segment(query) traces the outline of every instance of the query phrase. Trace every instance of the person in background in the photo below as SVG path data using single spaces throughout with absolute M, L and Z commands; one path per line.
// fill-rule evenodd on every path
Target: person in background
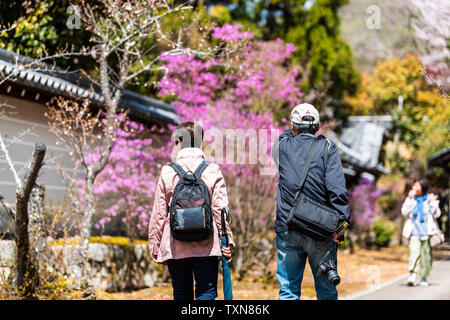
M 217 296 L 218 266 L 223 252 L 224 256 L 231 261 L 232 248 L 236 245 L 233 240 L 230 222 L 225 219 L 225 225 L 229 246 L 221 248 L 221 233 L 222 229 L 221 214 L 222 210 L 229 205 L 225 181 L 218 164 L 210 163 L 202 173 L 201 178 L 205 183 L 209 191 L 214 221 L 213 226 L 214 232 L 212 237 L 203 241 L 187 242 L 174 239 L 171 233 L 168 211 L 174 192 L 175 187 L 180 179 L 174 169 L 167 165 L 162 168 L 156 189 L 155 198 L 149 226 L 149 248 L 154 261 L 161 264 L 167 264 L 172 280 L 174 300 L 193 300 L 194 296 L 193 281 L 195 277 L 195 296 L 197 300 L 214 300 Z M 172 137 L 178 152 L 175 161 L 186 171 L 195 171 L 206 157 L 201 148 L 204 134 L 202 129 L 198 124 L 191 122 L 184 122 L 173 132 Z
M 420 260 L 420 286 L 428 286 L 427 279 L 430 275 L 432 267 L 432 255 L 428 237 L 438 232 L 437 225 L 435 221 L 441 214 L 438 197 L 432 193 L 428 193 L 429 184 L 426 179 L 416 180 L 408 192 L 408 195 L 403 204 L 401 210 L 403 216 L 407 218 L 402 233 L 404 237 L 409 239 L 409 245 L 410 253 L 408 266 L 410 274 L 407 281 L 408 286 L 415 286 Z

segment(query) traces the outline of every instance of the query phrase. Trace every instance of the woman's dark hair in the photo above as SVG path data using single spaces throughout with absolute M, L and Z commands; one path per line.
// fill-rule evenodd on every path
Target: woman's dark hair
M 202 128 L 199 124 L 192 122 L 183 122 L 173 131 L 172 136 L 172 141 L 175 141 L 176 144 L 181 143 L 181 148 L 186 148 L 193 147 L 200 148 L 202 142 L 204 137 L 204 132 Z
M 412 188 L 414 183 L 413 181 L 407 181 L 405 184 L 404 190 L 404 194 L 407 195 Z
M 421 186 L 422 190 L 422 194 L 424 195 L 428 193 L 429 187 L 429 183 L 427 179 L 424 178 L 420 179 L 419 179 L 414 182 L 418 182 Z

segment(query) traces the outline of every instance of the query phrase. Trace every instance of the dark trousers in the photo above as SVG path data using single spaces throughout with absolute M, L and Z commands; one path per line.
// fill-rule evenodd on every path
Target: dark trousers
M 168 260 L 168 269 L 172 279 L 174 300 L 194 300 L 194 277 L 195 279 L 195 296 L 197 300 L 214 300 L 217 296 L 218 268 L 219 262 L 218 257 L 197 257 L 181 259 L 174 259 Z

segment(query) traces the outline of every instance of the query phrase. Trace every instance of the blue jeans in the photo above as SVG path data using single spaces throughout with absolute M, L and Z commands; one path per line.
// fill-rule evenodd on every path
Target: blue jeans
M 195 296 L 197 300 L 214 300 L 217 296 L 218 268 L 219 262 L 218 257 L 212 256 L 214 257 L 198 257 L 179 259 L 174 259 L 168 260 L 168 269 L 172 279 L 174 300 L 194 300 L 194 277 L 195 279 Z
M 278 249 L 277 276 L 280 285 L 279 296 L 279 300 L 296 300 L 300 299 L 301 293 L 301 285 L 307 257 L 314 277 L 315 288 L 318 300 L 338 300 L 338 293 L 336 287 L 330 283 L 325 275 L 318 277 L 316 273 L 319 264 L 332 242 L 331 238 L 324 241 L 319 241 L 306 236 L 295 231 L 286 231 L 281 233 L 277 233 L 276 244 Z M 336 256 L 336 249 L 330 254 Z

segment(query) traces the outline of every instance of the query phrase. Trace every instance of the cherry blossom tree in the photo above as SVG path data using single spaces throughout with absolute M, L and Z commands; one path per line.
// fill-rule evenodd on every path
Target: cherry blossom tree
M 253 264 L 266 265 L 273 256 L 273 243 L 268 238 L 273 229 L 276 187 L 275 170 L 268 174 L 262 170 L 271 165 L 270 154 L 273 139 L 279 135 L 281 128 L 269 110 L 291 107 L 300 102 L 303 94 L 299 89 L 298 69 L 289 65 L 289 57 L 296 47 L 279 40 L 264 42 L 253 39 L 253 34 L 241 30 L 242 26 L 226 24 L 213 30 L 212 37 L 223 48 L 238 48 L 232 54 L 212 59 L 202 59 L 189 54 L 169 55 L 162 58 L 168 71 L 159 83 L 161 97 L 170 99 L 182 121 L 195 121 L 201 124 L 205 132 L 204 150 L 209 160 L 220 164 L 227 183 L 234 234 L 239 245 L 236 249 L 235 271 L 242 274 Z M 105 210 L 106 216 L 100 219 L 98 227 L 107 222 L 113 217 L 123 213 L 125 221 L 137 221 L 130 224 L 146 230 L 151 212 L 155 186 L 161 166 L 173 160 L 173 143 L 158 144 L 148 139 L 138 138 L 144 127 L 128 121 L 129 128 L 124 131 L 119 130 L 109 163 L 99 176 L 95 191 L 99 196 L 119 199 Z M 170 142 L 168 132 L 163 135 L 166 142 Z
M 422 47 L 422 61 L 425 67 L 425 73 L 427 77 L 432 83 L 441 88 L 441 92 L 448 98 L 448 91 L 450 88 L 450 48 L 450 4 L 448 1 L 430 0 L 410 0 L 417 10 L 417 21 L 412 25 L 415 31 L 416 37 L 424 43 Z
M 382 212 L 376 205 L 376 200 L 388 190 L 377 188 L 374 182 L 364 178 L 361 178 L 357 185 L 354 186 L 349 192 L 349 201 L 351 205 L 352 217 L 352 229 L 359 232 L 367 231 L 373 222 Z
M 96 229 L 101 229 L 116 216 L 125 224 L 127 236 L 132 239 L 146 237 L 148 225 L 152 208 L 152 202 L 160 169 L 170 156 L 167 144 L 169 137 L 164 128 L 159 128 L 155 125 L 147 129 L 142 124 L 127 120 L 122 128 L 117 129 L 116 142 L 112 150 L 108 164 L 99 176 L 95 188 L 96 202 L 105 208 L 95 225 Z

